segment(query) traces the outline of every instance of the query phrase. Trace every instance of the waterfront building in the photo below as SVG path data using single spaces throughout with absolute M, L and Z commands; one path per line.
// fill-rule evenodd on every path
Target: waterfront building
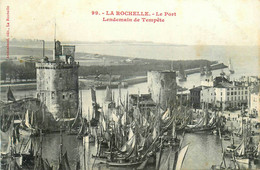
M 247 86 L 241 84 L 237 84 L 237 82 L 230 83 L 224 82 L 223 82 L 219 84 L 215 87 L 216 100 L 215 98 L 216 104 L 216 106 L 224 109 L 233 107 L 231 108 L 241 107 L 242 105 L 246 106 L 248 102 L 248 90 L 249 90 Z
M 241 107 L 242 105 L 247 106 L 248 102 L 249 90 L 248 86 L 245 86 L 245 85 L 238 82 L 228 83 L 230 82 L 221 82 L 216 85 L 217 86 L 211 87 L 206 87 L 202 88 L 201 93 L 201 103 L 208 103 L 210 107 L 215 106 L 224 109 Z
M 52 113 L 53 117 L 57 120 L 64 118 L 74 118 L 77 113 L 79 102 L 78 76 L 79 64 L 75 62 L 75 46 L 65 45 L 61 45 L 60 41 L 55 41 L 55 44 L 53 60 L 49 60 L 46 56 L 41 62 L 36 63 L 37 87 L 37 97 L 46 107 L 48 112 Z
M 148 74 L 147 78 L 148 82 L 148 90 L 151 95 L 152 100 L 157 104 L 159 104 L 162 109 L 166 110 L 167 107 L 171 105 L 174 105 L 176 101 L 177 88 L 176 77 L 176 72 L 174 71 L 150 71 L 146 74 Z
M 259 103 L 260 103 L 259 86 L 255 86 L 251 92 L 250 95 L 250 106 L 249 108 L 250 114 L 257 116 L 255 117 L 259 116 L 260 107 Z
M 206 104 L 207 102 L 208 106 L 209 107 L 213 107 L 215 103 L 216 93 L 215 94 L 215 89 L 212 85 L 212 87 L 202 86 L 202 88 L 200 96 L 200 101 L 202 105 L 202 103 Z
M 190 91 L 188 90 L 184 90 L 186 91 L 178 91 L 177 93 L 177 97 L 176 95 L 177 100 L 179 103 L 180 104 L 185 105 L 189 104 L 190 98 Z
M 197 86 L 199 87 L 194 87 L 189 90 L 190 92 L 190 103 L 192 107 L 197 109 L 200 108 L 201 103 L 200 102 L 200 96 L 202 95 L 200 95 L 202 88 L 202 86 Z
M 204 80 L 200 83 L 204 85 L 201 91 L 200 102 L 209 104 L 209 108 L 215 106 L 219 108 L 225 109 L 230 108 L 239 108 L 243 105 L 246 106 L 248 105 L 249 95 L 249 88 L 247 83 L 238 81 L 234 81 L 232 82 L 228 80 L 225 76 L 219 76 L 212 79 L 213 78 Z

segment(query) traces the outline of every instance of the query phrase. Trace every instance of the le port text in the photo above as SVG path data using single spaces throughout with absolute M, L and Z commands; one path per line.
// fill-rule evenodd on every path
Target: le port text
M 91 11 L 92 16 L 98 16 L 102 17 L 102 21 L 105 22 L 135 22 L 154 23 L 161 23 L 166 21 L 168 17 L 173 17 L 177 16 L 176 12 L 172 11 L 158 12 L 140 11 L 96 11 L 98 10 L 94 11 L 95 10 Z

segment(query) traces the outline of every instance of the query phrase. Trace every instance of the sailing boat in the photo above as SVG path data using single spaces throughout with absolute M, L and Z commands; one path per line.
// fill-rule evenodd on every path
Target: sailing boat
M 43 142 L 42 134 L 42 130 L 40 133 L 40 145 L 36 153 L 35 154 L 34 166 L 34 170 L 53 170 L 53 167 L 48 163 L 47 159 L 43 159 L 42 154 L 42 140 Z
M 180 65 L 179 74 L 178 73 L 179 81 L 186 81 L 187 80 L 187 76 L 184 69 L 182 65 Z
M 23 164 L 31 165 L 33 164 L 34 156 L 34 149 L 33 151 L 34 147 L 33 149 L 32 139 L 30 138 L 29 138 L 26 144 L 23 148 L 24 149 L 20 149 L 21 151 L 20 153 L 22 157 L 22 160 Z
M 16 125 L 15 127 L 14 122 L 14 116 L 12 116 L 12 122 L 9 128 L 9 132 L 10 136 L 9 137 L 9 142 L 8 147 L 5 153 L 1 153 L 1 168 L 6 169 L 15 169 L 20 170 L 22 165 L 22 157 L 20 153 L 19 153 L 17 148 L 19 141 L 19 134 L 17 130 L 17 128 L 20 128 Z
M 11 89 L 10 86 L 9 86 L 7 94 L 7 101 L 11 101 L 14 102 L 16 101 Z
M 60 153 L 57 170 L 71 170 L 68 159 L 67 153 L 66 151 L 63 155 L 63 138 L 61 128 L 60 130 Z
M 177 163 L 175 169 L 176 170 L 180 170 L 182 166 L 184 159 L 188 149 L 189 145 L 187 145 L 181 149 L 178 155 Z
M 204 104 L 203 107 L 204 112 L 203 117 L 199 120 L 197 124 L 193 125 L 187 125 L 187 127 L 185 129 L 186 132 L 196 132 L 207 131 L 211 130 L 215 128 L 217 123 L 216 121 L 216 117 L 215 113 L 214 116 L 213 114 L 210 120 L 207 119 L 209 119 L 208 106 L 209 105 L 206 105 L 206 109 L 204 108 Z
M 229 59 L 229 63 L 228 67 L 230 74 L 234 74 L 234 70 L 231 62 L 231 59 Z
M 79 132 L 78 133 L 77 137 L 78 139 L 82 139 L 83 137 L 88 135 L 88 129 L 87 131 L 88 125 L 86 124 L 88 124 L 86 119 L 84 118 L 82 118 L 81 121 L 81 127 Z
M 182 168 L 183 162 L 185 158 L 189 145 L 190 144 L 188 144 L 182 148 L 181 148 L 184 137 L 184 133 L 183 135 L 183 138 L 181 139 L 179 147 L 174 152 L 174 149 L 169 149 L 169 153 L 166 160 L 163 163 L 163 160 L 159 158 L 156 163 L 157 163 L 157 169 L 162 170 L 168 169 L 179 170 Z M 166 152 L 165 150 L 164 152 Z
M 35 126 L 35 117 L 34 112 L 30 112 L 32 113 L 30 115 L 28 108 L 25 115 L 24 122 L 22 124 L 20 130 L 19 128 L 19 133 L 20 133 L 24 136 L 37 136 L 39 134 L 38 130 L 34 128 Z
M 244 127 L 243 117 L 241 121 L 242 125 L 242 138 L 243 136 L 241 143 L 238 148 L 237 150 L 237 154 L 235 158 L 237 162 L 245 164 L 249 164 L 249 155 L 247 154 L 248 148 L 248 131 L 247 131 L 248 129 Z M 248 124 L 248 121 L 247 122 Z
M 92 116 L 93 115 L 91 120 L 90 121 L 90 125 L 93 127 L 97 127 L 98 125 L 98 124 L 100 117 L 101 112 L 98 110 L 101 108 L 97 102 L 96 101 L 96 91 L 92 88 L 91 88 L 92 104 L 93 108 L 93 112 Z
M 81 133 L 82 130 L 86 130 L 83 128 L 85 128 L 85 124 L 82 123 L 85 123 L 82 116 L 82 91 L 81 93 L 81 97 L 80 97 L 81 99 L 79 103 L 79 104 L 76 117 L 75 117 L 74 121 L 70 127 L 68 132 L 66 133 L 69 135 L 81 135 L 84 133 Z M 80 132 L 79 131 L 80 128 Z

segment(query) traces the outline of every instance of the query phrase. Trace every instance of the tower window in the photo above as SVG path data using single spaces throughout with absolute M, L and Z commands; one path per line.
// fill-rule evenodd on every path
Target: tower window
M 59 76 L 59 78 L 62 78 L 62 73 L 60 73 Z
M 68 95 L 71 97 L 69 98 L 72 98 L 72 94 Z
M 65 99 L 65 95 L 63 94 L 62 98 Z

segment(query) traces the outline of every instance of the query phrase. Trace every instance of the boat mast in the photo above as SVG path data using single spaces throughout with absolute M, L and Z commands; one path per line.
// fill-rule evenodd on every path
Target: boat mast
M 221 132 L 219 127 L 218 131 L 219 129 L 219 134 L 221 142 L 220 140 L 221 144 L 222 154 L 222 161 L 220 165 L 221 168 L 223 163 L 224 164 L 224 168 L 226 168 L 226 164 L 224 156 L 224 150 L 223 146 Z
M 55 22 L 54 35 L 54 46 L 53 49 L 54 47 L 53 52 L 53 59 L 55 62 L 56 56 L 56 20 L 55 18 Z

